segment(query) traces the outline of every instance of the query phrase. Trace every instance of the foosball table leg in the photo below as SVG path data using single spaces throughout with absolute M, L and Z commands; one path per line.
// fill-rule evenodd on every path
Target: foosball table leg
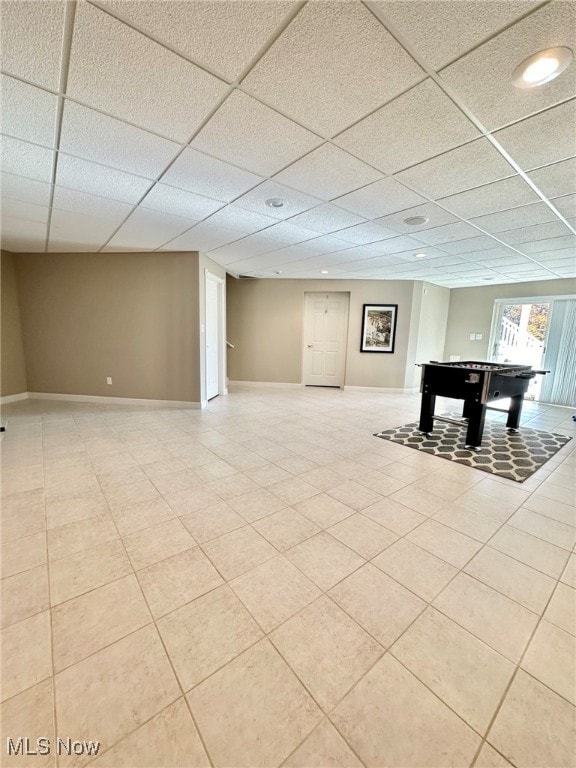
M 433 428 L 436 395 L 424 392 L 422 396 L 420 416 L 419 429 L 420 433 L 428 434 L 432 432 Z
M 511 397 L 511 403 L 508 412 L 508 416 L 506 424 L 506 428 L 511 431 L 517 431 L 519 425 L 523 402 L 523 394 Z
M 481 444 L 485 421 L 486 409 L 485 405 L 471 402 L 467 411 L 468 415 L 468 424 L 466 436 L 465 448 L 475 450 L 479 450 Z

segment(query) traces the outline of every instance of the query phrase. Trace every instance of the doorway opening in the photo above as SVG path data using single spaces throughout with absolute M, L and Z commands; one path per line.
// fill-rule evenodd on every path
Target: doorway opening
M 303 382 L 305 386 L 344 387 L 349 306 L 349 294 L 345 292 L 336 292 L 316 293 L 306 292 L 305 297 L 304 321 L 303 370 Z
M 204 400 L 208 401 L 219 395 L 225 393 L 225 340 L 224 336 L 225 320 L 224 316 L 225 308 L 225 283 L 223 279 L 205 269 L 205 393 Z

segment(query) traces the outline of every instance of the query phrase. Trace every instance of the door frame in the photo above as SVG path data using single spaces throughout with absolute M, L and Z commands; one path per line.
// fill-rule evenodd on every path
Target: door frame
M 203 344 L 203 359 L 204 367 L 202 379 L 202 408 L 208 403 L 207 392 L 207 376 L 208 372 L 207 357 L 207 335 L 206 328 L 207 322 L 208 288 L 209 282 L 215 284 L 217 289 L 218 347 L 218 393 L 212 397 L 227 394 L 226 379 L 226 357 L 225 332 L 226 324 L 225 311 L 226 307 L 225 296 L 225 279 L 213 273 L 205 267 L 204 272 L 204 291 Z
M 304 291 L 302 309 L 302 331 L 301 346 L 302 350 L 301 361 L 301 381 L 300 385 L 303 387 L 307 386 L 305 382 L 305 358 L 307 346 L 306 345 L 306 312 L 307 296 L 313 294 L 323 295 L 330 294 L 340 294 L 346 297 L 347 301 L 347 315 L 344 332 L 343 345 L 343 351 L 344 357 L 342 371 L 342 384 L 337 388 L 345 389 L 347 362 L 348 340 L 350 319 L 351 295 L 351 291 L 326 290 L 322 291 L 318 290 L 312 290 L 308 291 Z

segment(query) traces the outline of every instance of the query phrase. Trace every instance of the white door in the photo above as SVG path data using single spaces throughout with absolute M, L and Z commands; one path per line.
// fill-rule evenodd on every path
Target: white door
M 305 385 L 341 387 L 344 383 L 349 297 L 347 293 L 305 293 L 304 343 L 304 356 L 303 365 Z
M 205 331 L 205 338 L 206 352 L 205 356 L 206 374 L 206 399 L 208 400 L 218 395 L 219 391 L 220 369 L 219 371 L 220 353 L 219 345 L 220 331 L 219 323 L 220 313 L 220 280 L 206 271 L 206 289 L 205 318 L 206 322 Z

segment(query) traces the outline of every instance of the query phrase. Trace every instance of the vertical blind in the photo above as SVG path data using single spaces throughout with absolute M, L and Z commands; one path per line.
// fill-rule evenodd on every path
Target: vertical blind
M 572 407 L 576 407 L 576 300 L 571 298 L 566 300 L 554 300 L 553 305 L 544 364 L 544 368 L 551 370 L 550 374 L 544 377 L 539 398 L 541 402 Z

